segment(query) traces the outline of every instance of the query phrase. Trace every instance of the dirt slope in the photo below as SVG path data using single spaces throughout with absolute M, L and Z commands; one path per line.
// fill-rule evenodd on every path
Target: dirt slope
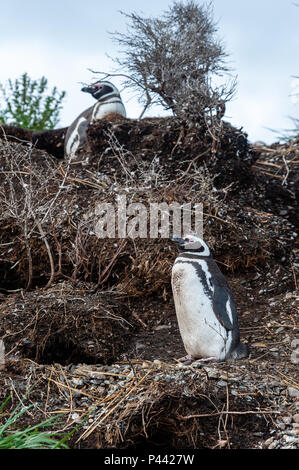
M 250 145 L 244 132 L 224 123 L 221 135 L 214 139 L 202 129 L 190 131 L 181 127 L 172 119 L 146 119 L 139 121 L 114 117 L 99 122 L 88 128 L 88 144 L 71 163 L 61 159 L 65 129 L 45 132 L 37 136 L 19 129 L 5 127 L 6 137 L 0 138 L 0 334 L 5 346 L 5 367 L 0 372 L 0 402 L 11 392 L 12 398 L 6 407 L 6 412 L 16 406 L 21 395 L 24 403 L 35 403 L 35 409 L 24 415 L 23 424 L 34 423 L 55 411 L 60 412 L 64 423 L 56 429 L 72 430 L 79 421 L 83 423 L 71 438 L 71 447 L 137 448 L 141 446 L 172 446 L 176 448 L 213 448 L 296 447 L 298 443 L 298 361 L 296 353 L 298 320 L 297 302 L 298 256 L 298 141 L 266 147 Z M 204 237 L 232 288 L 238 309 L 241 337 L 250 344 L 251 357 L 237 362 L 183 366 L 176 361 L 184 352 L 176 321 L 170 282 L 171 267 L 176 254 L 168 239 L 99 239 L 96 234 L 99 204 L 109 203 L 117 206 L 120 196 L 126 196 L 127 203 L 143 203 L 146 208 L 150 202 L 202 203 L 204 212 Z

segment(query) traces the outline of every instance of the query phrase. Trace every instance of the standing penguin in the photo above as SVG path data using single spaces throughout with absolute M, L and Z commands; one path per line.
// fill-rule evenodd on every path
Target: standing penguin
M 83 87 L 81 91 L 89 93 L 97 100 L 97 103 L 84 111 L 83 111 L 69 127 L 66 134 L 65 141 L 64 152 L 66 157 L 73 158 L 76 154 L 77 150 L 81 148 L 86 141 L 86 130 L 88 125 L 97 119 L 101 119 L 109 114 L 114 113 L 126 117 L 126 111 L 121 99 L 118 89 L 109 81 L 99 81 L 88 87 Z
M 193 235 L 188 235 L 182 238 L 171 238 L 178 246 L 179 252 L 172 269 L 172 287 L 177 318 L 182 339 L 188 355 L 180 359 L 180 361 L 191 361 L 199 358 L 203 360 L 219 360 L 243 358 L 248 356 L 248 345 L 240 342 L 237 313 L 231 290 L 224 277 L 211 255 L 208 247 L 202 239 Z

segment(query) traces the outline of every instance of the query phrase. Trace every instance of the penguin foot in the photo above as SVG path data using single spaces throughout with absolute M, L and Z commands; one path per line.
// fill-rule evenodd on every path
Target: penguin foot
M 203 358 L 195 360 L 194 362 L 200 362 L 198 363 L 211 361 L 215 362 L 218 362 L 218 358 L 213 356 L 211 357 Z
M 212 361 L 218 361 L 218 358 L 213 356 L 211 357 L 204 358 L 198 359 L 196 359 L 190 355 L 187 355 L 177 360 L 188 365 L 189 364 L 190 364 L 193 362 L 199 362 L 197 363 Z
M 178 361 L 184 363 L 188 363 L 188 364 L 192 362 L 193 362 L 194 358 L 190 355 L 187 355 L 183 357 L 178 359 Z

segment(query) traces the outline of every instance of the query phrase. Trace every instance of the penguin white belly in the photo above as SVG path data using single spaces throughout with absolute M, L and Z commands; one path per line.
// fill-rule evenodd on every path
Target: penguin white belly
M 106 116 L 113 113 L 122 115 L 122 116 L 126 117 L 126 112 L 125 108 L 123 104 L 120 100 L 116 100 L 114 99 L 110 102 L 108 101 L 104 102 L 100 102 L 98 103 L 94 106 L 92 114 L 91 121 L 92 122 L 97 119 L 101 119 Z
M 211 286 L 204 286 L 197 274 L 195 267 L 189 263 L 177 263 L 173 266 L 172 275 L 172 287 L 177 318 L 180 331 L 185 348 L 188 354 L 195 358 L 215 357 L 220 360 L 224 359 L 227 353 L 230 349 L 232 338 L 231 332 L 226 330 L 218 320 L 213 310 L 212 296 L 207 295 L 207 288 L 209 288 L 211 293 L 213 292 Z M 205 262 L 198 261 L 205 272 L 208 280 L 208 273 Z

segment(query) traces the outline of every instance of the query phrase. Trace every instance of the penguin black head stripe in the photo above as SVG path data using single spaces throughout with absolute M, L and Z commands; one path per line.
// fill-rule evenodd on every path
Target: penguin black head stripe
M 177 244 L 179 252 L 172 269 L 172 287 L 176 312 L 180 331 L 185 348 L 188 354 L 182 361 L 198 359 L 203 360 L 223 360 L 229 358 L 235 359 L 248 356 L 247 344 L 240 343 L 237 312 L 231 290 L 224 277 L 211 255 L 209 248 L 202 238 L 192 235 L 187 235 L 181 238 L 173 237 L 172 241 Z
M 111 82 L 105 81 L 99 81 L 89 86 L 85 87 L 82 88 L 81 91 L 89 93 L 96 99 L 99 100 L 103 97 L 106 97 L 114 93 L 120 94 L 119 93 L 117 89 Z
M 202 256 L 210 256 L 210 252 L 209 248 L 202 238 L 199 237 L 194 235 L 187 235 L 182 238 L 176 237 L 172 237 L 171 240 L 177 244 L 179 252 L 186 252 L 199 254 Z

